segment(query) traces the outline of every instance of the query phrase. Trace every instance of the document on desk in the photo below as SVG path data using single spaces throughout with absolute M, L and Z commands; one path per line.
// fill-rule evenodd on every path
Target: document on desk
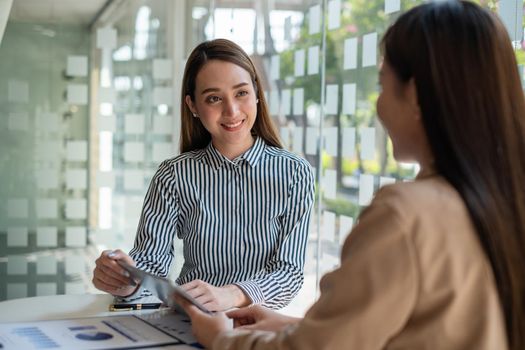
M 191 333 L 191 326 L 188 318 L 184 315 L 161 312 L 144 315 L 130 315 L 42 321 L 4 324 L 0 324 L 0 349 L 26 349 L 35 348 L 84 350 L 85 349 L 126 349 L 135 348 L 169 346 L 174 349 L 182 349 L 201 348 Z

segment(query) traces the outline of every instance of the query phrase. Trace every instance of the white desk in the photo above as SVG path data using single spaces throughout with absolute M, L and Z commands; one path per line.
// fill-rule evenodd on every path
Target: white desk
M 62 295 L 44 296 L 16 299 L 0 302 L 0 323 L 22 322 L 46 320 L 64 319 L 86 317 L 92 317 L 112 315 L 112 316 L 129 314 L 133 313 L 152 312 L 151 310 L 109 312 L 108 307 L 114 298 L 108 294 L 82 294 L 80 295 Z

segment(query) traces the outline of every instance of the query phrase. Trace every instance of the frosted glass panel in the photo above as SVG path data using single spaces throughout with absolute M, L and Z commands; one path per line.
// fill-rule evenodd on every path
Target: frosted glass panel
M 66 74 L 69 76 L 82 77 L 86 77 L 88 72 L 88 57 L 86 56 L 68 56 L 67 59 L 67 69 Z
M 169 135 L 173 132 L 172 129 L 172 122 L 173 124 L 172 116 L 154 116 L 153 121 L 153 133 L 156 134 L 164 134 Z
M 57 246 L 58 238 L 58 231 L 56 227 L 37 227 L 36 232 L 36 242 L 38 247 L 55 247 Z
M 23 256 L 8 256 L 7 259 L 7 274 L 10 275 L 22 275 L 27 274 L 28 270 L 27 261 L 25 257 Z
M 27 218 L 28 216 L 29 209 L 28 208 L 28 200 L 24 198 L 13 198 L 8 200 L 7 204 L 7 208 L 8 208 L 7 214 L 9 218 Z
M 28 228 L 26 227 L 11 227 L 7 228 L 7 246 L 10 247 L 27 247 L 28 245 Z
M 86 161 L 87 159 L 87 142 L 85 141 L 71 141 L 67 142 L 67 160 L 74 161 Z
M 124 160 L 127 162 L 140 162 L 144 161 L 144 143 L 140 142 L 126 142 L 124 146 Z
M 87 215 L 87 203 L 85 199 L 68 199 L 66 202 L 66 217 L 69 219 L 85 219 Z
M 171 79 L 172 75 L 172 64 L 173 66 L 172 60 L 168 59 L 156 59 L 154 60 L 153 61 L 153 78 L 159 80 L 167 80 Z
M 124 175 L 124 189 L 127 190 L 141 190 L 144 186 L 144 172 L 140 170 L 125 170 Z
M 97 30 L 97 35 L 96 40 L 97 48 L 102 49 L 113 49 L 116 47 L 117 43 L 117 32 L 114 28 L 106 27 L 107 28 L 102 28 Z
M 82 105 L 86 105 L 88 101 L 88 90 L 87 85 L 83 84 L 70 84 L 67 89 L 67 102 L 70 104 Z
M 45 296 L 56 295 L 57 293 L 57 284 L 55 283 L 37 283 L 36 288 L 36 295 L 39 296 Z
M 50 255 L 48 256 L 41 256 L 37 258 L 36 265 L 37 274 L 42 275 L 53 275 L 57 273 L 57 262 L 56 257 Z
M 84 247 L 86 244 L 87 235 L 86 228 L 84 227 L 67 227 L 66 230 L 66 246 L 69 247 Z
M 125 133 L 136 134 L 140 134 L 144 133 L 145 127 L 144 115 L 140 114 L 128 114 L 126 115 L 125 116 Z

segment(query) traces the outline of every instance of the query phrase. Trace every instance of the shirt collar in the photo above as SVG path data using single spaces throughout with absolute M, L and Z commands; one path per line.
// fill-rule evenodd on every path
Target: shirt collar
M 245 160 L 251 167 L 255 167 L 258 163 L 264 153 L 266 148 L 266 144 L 264 140 L 260 137 L 256 137 L 254 144 L 244 153 L 238 157 L 231 161 L 224 156 L 213 146 L 211 141 L 205 149 L 206 156 L 207 155 L 206 159 L 209 165 L 213 167 L 214 169 L 218 169 L 222 166 L 227 163 L 231 163 L 236 164 L 243 160 Z

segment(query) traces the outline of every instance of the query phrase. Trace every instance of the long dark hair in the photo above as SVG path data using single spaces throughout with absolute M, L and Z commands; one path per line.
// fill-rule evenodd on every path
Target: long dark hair
M 477 234 L 494 272 L 500 300 L 505 318 L 508 341 L 511 349 L 525 349 L 525 106 L 524 97 L 513 49 L 505 28 L 496 16 L 473 3 L 465 1 L 441 1 L 416 7 L 399 17 L 383 38 L 382 46 L 385 59 L 404 83 L 414 78 L 424 126 L 434 157 L 436 170 L 450 182 L 460 194 L 465 202 L 475 226 Z
M 211 140 L 211 135 L 204 127 L 198 118 L 193 118 L 190 110 L 185 101 L 186 95 L 190 96 L 191 100 L 195 101 L 194 97 L 196 84 L 196 77 L 205 64 L 211 60 L 219 60 L 232 63 L 244 69 L 250 74 L 255 91 L 258 99 L 256 120 L 252 128 L 252 134 L 259 136 L 269 145 L 281 148 L 283 148 L 270 115 L 257 71 L 251 59 L 243 49 L 232 41 L 225 39 L 217 39 L 204 42 L 195 47 L 188 58 L 183 77 L 181 99 L 181 125 L 180 152 L 185 152 L 206 147 Z

